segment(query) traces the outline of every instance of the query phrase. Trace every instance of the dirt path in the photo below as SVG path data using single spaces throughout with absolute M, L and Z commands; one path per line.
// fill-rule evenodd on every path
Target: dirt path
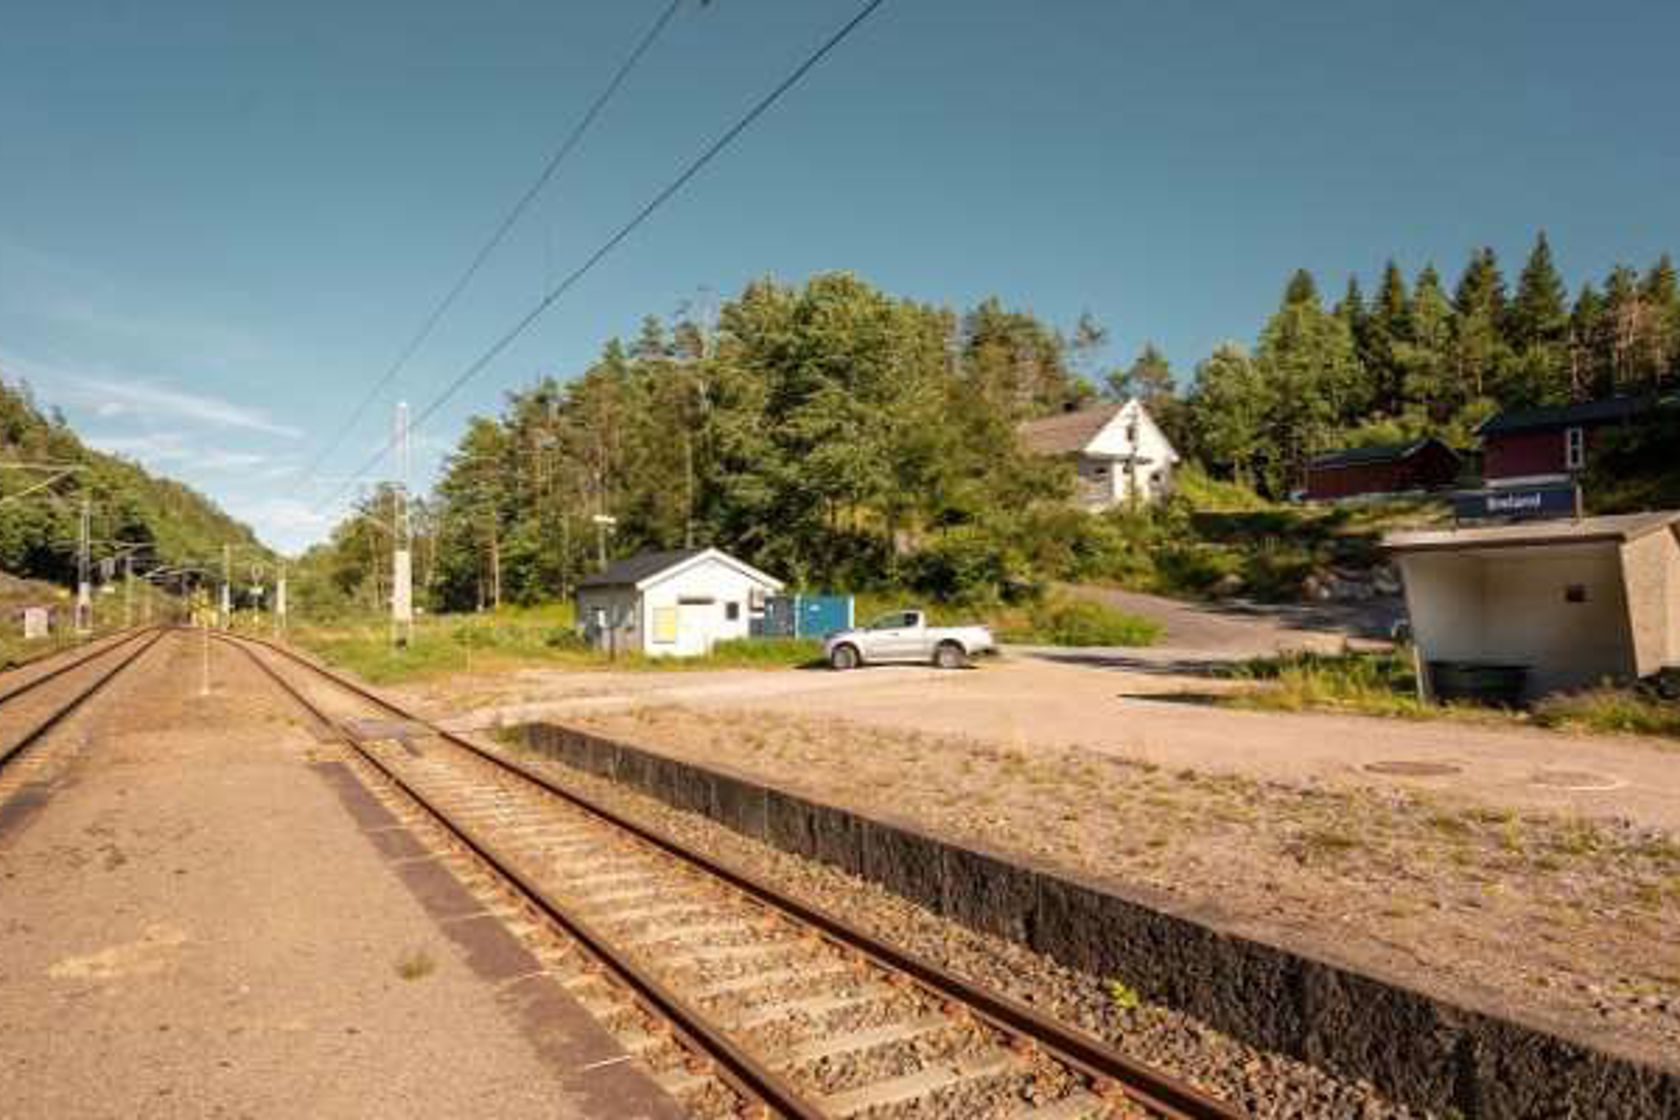
M 213 693 L 199 697 L 199 652 L 188 637 L 171 637 L 59 733 L 56 790 L 42 808 L 0 835 L 0 1039 L 0 1112 L 9 1117 L 565 1117 L 638 1115 L 635 1106 L 586 1098 L 550 1053 L 554 1040 L 533 1024 L 520 980 L 489 978 L 379 854 L 309 757 L 319 747 L 296 716 L 242 660 L 218 648 L 212 664 Z

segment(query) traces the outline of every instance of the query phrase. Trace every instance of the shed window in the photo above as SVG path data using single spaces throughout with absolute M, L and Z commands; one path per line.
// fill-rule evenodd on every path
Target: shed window
M 740 616 L 740 604 L 737 602 L 728 602 L 725 606 L 725 618 L 729 621 L 737 621 Z
M 1584 430 L 1579 427 L 1566 428 L 1566 468 L 1570 470 L 1578 470 L 1583 468 L 1585 464 L 1585 453 Z

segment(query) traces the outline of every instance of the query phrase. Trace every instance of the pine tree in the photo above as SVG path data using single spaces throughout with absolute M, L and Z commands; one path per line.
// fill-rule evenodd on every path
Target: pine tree
M 1454 299 L 1458 328 L 1454 343 L 1454 368 L 1461 385 L 1460 394 L 1466 400 L 1484 399 L 1492 390 L 1507 350 L 1503 334 L 1506 306 L 1505 284 L 1493 248 L 1485 247 L 1473 253 L 1456 287 Z
M 1568 312 L 1566 306 L 1567 294 L 1562 280 L 1554 264 L 1547 237 L 1543 231 L 1538 234 L 1535 244 L 1520 276 L 1516 295 L 1508 311 L 1506 331 L 1509 342 L 1517 350 L 1535 346 L 1553 346 L 1562 342 L 1567 334 Z
M 1506 403 L 1557 403 L 1569 398 L 1568 349 L 1569 316 L 1566 290 L 1554 264 L 1545 232 L 1541 231 L 1519 278 L 1517 293 L 1507 312 L 1504 334 L 1512 351 L 1501 370 L 1499 396 Z
M 1432 265 L 1427 265 L 1418 275 L 1408 307 L 1408 339 L 1397 347 L 1397 358 L 1403 374 L 1403 412 L 1418 410 L 1428 430 L 1438 431 L 1464 403 L 1458 381 L 1453 375 L 1452 352 L 1457 314 L 1442 287 L 1439 275 Z
M 1573 401 L 1582 401 L 1609 394 L 1612 382 L 1609 367 L 1605 359 L 1604 337 L 1607 317 L 1604 298 L 1590 282 L 1580 289 L 1570 316 L 1569 344 L 1570 396 Z
M 1646 275 L 1641 286 L 1640 294 L 1649 316 L 1641 373 L 1653 390 L 1661 389 L 1664 385 L 1680 378 L 1680 289 L 1674 264 L 1669 254 L 1664 253 Z
M 1398 415 L 1402 407 L 1404 370 L 1400 357 L 1401 350 L 1410 342 L 1411 332 L 1408 295 L 1404 278 L 1396 262 L 1391 258 L 1387 263 L 1369 315 L 1365 337 L 1361 340 L 1361 356 L 1372 384 L 1373 400 L 1377 410 L 1388 416 Z
M 1286 287 L 1283 303 L 1286 307 L 1309 303 L 1316 307 L 1319 305 L 1319 295 L 1316 283 L 1310 272 L 1304 269 L 1298 269 L 1291 277 Z
M 1617 265 L 1611 271 L 1605 282 L 1604 309 L 1604 324 L 1601 361 L 1609 373 L 1609 392 L 1617 394 L 1636 391 L 1640 385 L 1638 356 L 1648 317 L 1641 292 L 1639 278 L 1633 269 L 1625 265 Z

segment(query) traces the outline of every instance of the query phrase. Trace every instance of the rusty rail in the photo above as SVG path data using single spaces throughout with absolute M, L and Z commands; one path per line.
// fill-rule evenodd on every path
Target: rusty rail
M 55 709 L 52 714 L 16 742 L 0 750 L 0 769 L 13 761 L 99 692 L 120 673 L 136 661 L 163 637 L 164 630 L 150 630 L 151 637 L 86 686 L 75 693 L 67 703 Z M 8 693 L 1 699 L 8 700 L 32 689 L 47 680 L 54 679 L 99 657 L 120 648 L 128 641 L 142 639 L 149 631 L 142 631 L 129 638 L 106 645 L 66 666 L 60 667 Z
M 722 864 L 575 791 L 565 788 L 537 771 L 442 728 L 348 678 L 291 649 L 260 638 L 244 638 L 235 643 L 280 686 L 329 727 L 337 726 L 268 664 L 241 643 L 246 641 L 262 646 L 398 718 L 426 728 L 431 734 L 546 792 L 819 931 L 825 937 L 891 971 L 903 974 L 936 996 L 968 1006 L 978 1018 L 1004 1033 L 1031 1041 L 1060 1062 L 1090 1078 L 1096 1085 L 1115 1085 L 1126 1097 L 1166 1117 L 1181 1120 L 1238 1120 L 1246 1114 L 1180 1080 L 1120 1052 L 1094 1036 L 1053 1019 L 1019 1001 L 954 974 L 940 966 L 898 948 L 832 914 L 790 896 L 765 881 Z M 460 832 L 375 759 L 374 764 L 453 831 Z M 607 944 L 595 949 L 615 969 L 634 968 Z M 771 1102 L 791 1116 L 821 1116 L 806 1104 L 796 1108 Z M 672 995 L 673 1004 L 684 1014 L 682 1000 Z M 372 753 L 353 743 L 365 758 Z

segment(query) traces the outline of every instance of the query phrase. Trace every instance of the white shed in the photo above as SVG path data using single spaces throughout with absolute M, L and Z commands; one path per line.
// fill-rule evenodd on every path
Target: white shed
M 597 648 L 656 656 L 694 656 L 707 654 L 718 641 L 748 637 L 751 618 L 762 616 L 766 600 L 783 589 L 784 583 L 715 548 L 644 552 L 617 562 L 580 582 L 576 596 L 578 626 Z

